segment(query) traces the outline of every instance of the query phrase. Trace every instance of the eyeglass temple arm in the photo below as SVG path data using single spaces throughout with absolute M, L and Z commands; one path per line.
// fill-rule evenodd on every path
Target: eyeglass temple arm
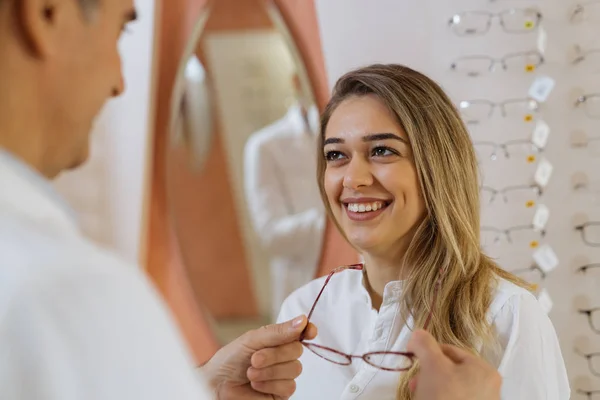
M 585 271 L 592 268 L 596 268 L 600 267 L 600 263 L 594 263 L 590 264 L 587 264 L 580 267 L 577 269 L 583 272 L 587 272 Z
M 312 306 L 307 317 L 307 324 L 304 330 L 300 336 L 299 341 L 303 341 L 307 328 L 308 330 L 309 323 L 315 308 L 325 288 L 332 277 L 336 273 L 342 271 L 346 269 L 354 269 L 363 270 L 363 263 L 359 263 L 350 265 L 339 267 L 332 270 L 327 277 Z

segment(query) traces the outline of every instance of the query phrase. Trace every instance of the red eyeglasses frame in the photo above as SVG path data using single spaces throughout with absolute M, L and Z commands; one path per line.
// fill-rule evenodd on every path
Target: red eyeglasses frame
M 304 341 L 306 327 L 299 339 L 302 344 L 316 355 L 330 362 L 346 366 L 351 364 L 353 358 L 360 358 L 368 364 L 376 368 L 387 371 L 398 372 L 409 370 L 414 363 L 415 355 L 411 352 L 378 351 L 366 353 L 362 355 L 353 355 L 342 352 L 332 348 L 314 343 Z M 409 367 L 395 368 L 388 368 L 370 362 L 369 357 L 377 355 L 393 355 L 405 357 L 411 361 Z M 334 274 L 346 270 L 364 270 L 364 263 L 359 263 L 336 268 L 329 273 L 322 287 L 313 304 L 307 317 L 309 323 L 317 304 L 325 288 Z M 437 299 L 444 273 L 442 270 L 437 280 L 433 300 L 432 307 L 424 324 L 423 329 L 427 329 L 430 323 L 432 317 L 433 309 Z M 324 357 L 312 349 L 316 348 L 337 354 L 348 360 L 348 363 L 337 362 Z

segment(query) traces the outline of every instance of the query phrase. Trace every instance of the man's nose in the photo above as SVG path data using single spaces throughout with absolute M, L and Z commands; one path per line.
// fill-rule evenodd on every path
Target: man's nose
M 125 82 L 122 72 L 119 77 L 119 81 L 117 85 L 113 88 L 112 96 L 115 97 L 117 97 L 121 95 L 125 90 Z
M 358 189 L 359 187 L 372 185 L 373 181 L 373 176 L 371 172 L 369 163 L 365 160 L 354 157 L 350 162 L 346 170 L 343 183 L 344 187 L 348 189 Z

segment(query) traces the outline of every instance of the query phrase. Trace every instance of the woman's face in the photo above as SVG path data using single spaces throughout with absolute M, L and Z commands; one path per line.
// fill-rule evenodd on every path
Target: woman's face
M 362 252 L 382 256 L 392 256 L 407 246 L 417 225 L 425 214 L 425 207 L 418 181 L 416 169 L 408 137 L 386 106 L 374 95 L 349 98 L 341 103 L 332 114 L 326 129 L 323 149 L 326 161 L 326 168 L 324 176 L 324 186 L 332 212 L 350 242 Z

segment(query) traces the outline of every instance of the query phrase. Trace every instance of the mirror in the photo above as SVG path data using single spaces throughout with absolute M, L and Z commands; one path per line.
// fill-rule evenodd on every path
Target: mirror
M 177 245 L 196 299 L 210 317 L 219 340 L 226 343 L 249 329 L 272 322 L 276 317 L 282 301 L 293 291 L 316 276 L 321 253 L 326 217 L 316 182 L 316 145 L 319 115 L 307 73 L 290 34 L 274 2 L 260 0 L 240 2 L 236 0 L 217 0 L 208 5 L 197 22 L 179 67 L 172 100 L 169 147 L 166 174 L 169 206 Z

